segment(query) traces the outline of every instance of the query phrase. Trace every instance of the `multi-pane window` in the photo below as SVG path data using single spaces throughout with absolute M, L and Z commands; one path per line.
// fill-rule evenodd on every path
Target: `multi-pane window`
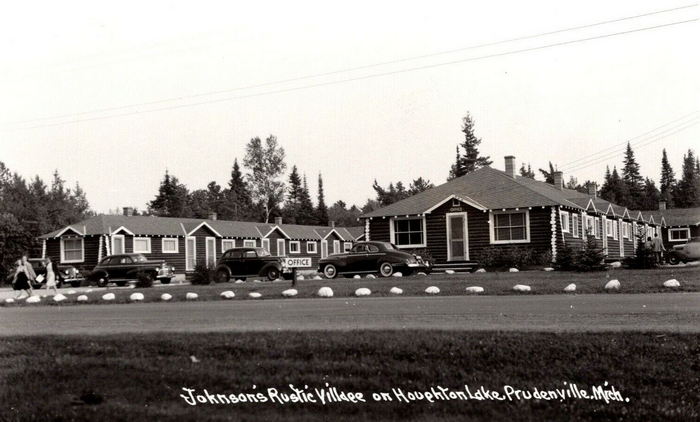
M 601 221 L 600 217 L 595 217 L 594 220 L 594 232 L 595 238 L 601 238 L 601 234 L 600 232 L 602 228 Z
M 178 239 L 176 238 L 163 238 L 162 241 L 162 252 L 165 253 L 178 253 L 179 251 L 178 243 Z
M 567 212 L 562 212 L 561 215 L 561 224 L 562 232 L 568 233 L 570 230 L 569 218 L 570 214 Z
M 151 253 L 151 239 L 143 237 L 135 237 L 133 240 L 133 253 Z
M 222 251 L 226 251 L 230 249 L 235 248 L 235 239 L 223 239 L 221 245 L 221 247 Z
M 307 253 L 312 254 L 316 254 L 317 252 L 317 242 L 313 241 L 310 241 L 306 243 L 307 249 Z
M 347 252 L 351 250 L 352 246 L 352 242 L 344 242 L 343 247 L 344 252 Z
M 671 228 L 668 232 L 668 237 L 670 242 L 677 242 L 686 241 L 690 238 L 689 228 Z
M 572 233 L 573 237 L 579 237 L 580 233 L 579 232 L 579 215 L 577 214 L 572 214 L 572 219 L 571 223 Z
M 83 247 L 83 238 L 66 238 L 61 240 L 63 246 L 62 251 L 62 262 L 81 262 L 84 260 Z
M 290 253 L 292 253 L 296 254 L 300 253 L 300 242 L 298 241 L 290 241 L 289 245 L 289 249 Z
M 494 242 L 525 242 L 529 240 L 527 222 L 527 216 L 526 212 L 508 212 L 504 213 L 495 213 L 493 221 L 493 238 Z
M 608 218 L 605 219 L 606 225 L 606 231 L 607 237 L 614 237 L 614 227 L 613 220 L 607 219 Z
M 243 242 L 243 246 L 246 247 L 255 247 L 256 245 L 256 241 L 254 240 L 244 240 Z
M 398 246 L 416 246 L 424 244 L 423 220 L 420 216 L 415 218 L 407 218 L 395 219 L 393 223 L 394 233 L 393 243 Z

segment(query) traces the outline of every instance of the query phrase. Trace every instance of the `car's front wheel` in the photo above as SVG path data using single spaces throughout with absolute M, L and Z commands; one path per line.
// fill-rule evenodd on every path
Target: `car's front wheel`
M 216 272 L 216 281 L 219 283 L 224 283 L 229 281 L 230 280 L 230 276 L 228 272 L 228 271 L 221 269 Z
M 669 264 L 674 265 L 680 264 L 679 263 L 680 261 L 678 257 L 673 255 L 672 255 L 667 258 Z
M 393 273 L 394 271 L 392 263 L 385 262 L 380 264 L 379 272 L 382 277 L 390 277 Z
M 269 281 L 273 281 L 279 278 L 280 274 L 280 272 L 276 267 L 275 269 L 274 267 L 267 270 L 266 276 Z
M 328 264 L 323 268 L 323 273 L 326 278 L 331 279 L 335 278 L 337 275 L 337 270 L 334 264 Z
M 98 278 L 96 283 L 98 287 L 106 287 L 109 282 L 108 278 L 105 276 L 101 276 Z

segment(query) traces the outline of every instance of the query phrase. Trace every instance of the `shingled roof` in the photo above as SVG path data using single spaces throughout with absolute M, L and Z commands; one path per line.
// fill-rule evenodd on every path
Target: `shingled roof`
M 185 236 L 191 233 L 204 224 L 221 236 L 231 238 L 261 238 L 277 227 L 292 240 L 322 240 L 333 228 L 325 226 L 314 226 L 290 224 L 283 224 L 279 225 L 268 223 L 245 222 L 235 221 L 144 216 L 102 215 L 93 217 L 41 236 L 41 238 L 50 238 L 59 236 L 67 231 L 72 231 L 82 235 L 110 235 L 121 229 L 137 235 L 148 236 Z M 354 227 L 350 228 L 336 227 L 335 232 L 345 241 L 355 240 L 359 235 L 354 235 L 365 230 L 361 227 Z
M 661 210 L 651 211 L 642 211 L 651 215 L 652 215 L 657 223 L 658 223 L 662 217 L 667 226 L 683 226 L 700 225 L 700 207 L 693 208 L 678 208 Z

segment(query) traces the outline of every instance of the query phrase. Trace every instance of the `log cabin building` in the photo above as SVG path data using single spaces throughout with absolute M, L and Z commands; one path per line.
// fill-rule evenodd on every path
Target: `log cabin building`
M 208 219 L 174 218 L 130 215 L 130 208 L 125 208 L 124 215 L 99 215 L 42 236 L 42 257 L 50 256 L 54 262 L 73 265 L 82 270 L 91 270 L 105 256 L 123 253 L 141 253 L 149 259 L 164 260 L 175 267 L 177 274 L 185 274 L 193 271 L 198 264 L 213 265 L 226 250 L 235 247 L 262 247 L 273 255 L 283 257 L 312 257 L 312 268 L 316 268 L 319 258 L 349 250 L 354 242 L 365 238 L 362 227 L 337 227 L 332 223 L 328 226 L 313 226 L 290 224 L 283 224 L 281 218 L 277 218 L 274 223 L 261 223 L 218 220 L 214 214 Z
M 467 270 L 479 265 L 479 261 L 490 249 L 502 250 L 511 248 L 530 249 L 534 255 L 549 256 L 556 261 L 557 250 L 566 244 L 578 249 L 583 246 L 588 237 L 593 237 L 597 245 L 604 249 L 609 260 L 618 260 L 634 254 L 636 248 L 635 233 L 654 233 L 663 223 L 663 219 L 646 212 L 633 212 L 597 197 L 595 185 L 586 193 L 564 188 L 562 172 L 554 172 L 554 185 L 516 175 L 515 157 L 508 155 L 505 159 L 505 171 L 484 167 L 443 184 L 387 206 L 362 215 L 367 240 L 388 241 L 403 249 L 421 251 L 434 259 L 435 269 Z

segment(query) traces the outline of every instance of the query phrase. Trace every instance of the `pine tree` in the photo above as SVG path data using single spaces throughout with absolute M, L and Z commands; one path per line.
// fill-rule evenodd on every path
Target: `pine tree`
M 675 174 L 669 162 L 665 148 L 664 148 L 662 152 L 660 187 L 660 198 L 666 201 L 668 207 L 674 207 L 674 199 L 673 195 L 676 185 Z
M 428 180 L 421 177 L 417 177 L 419 178 L 415 179 L 410 183 L 408 191 L 408 196 L 411 196 L 429 189 L 433 188 L 434 184 Z
M 297 224 L 313 225 L 317 223 L 314 207 L 311 198 L 308 188 L 307 180 L 305 175 L 303 176 L 302 189 L 299 198 L 299 204 L 298 211 L 296 216 L 296 220 Z
M 556 170 L 555 169 L 553 165 L 550 160 L 549 165 L 549 171 L 543 169 L 539 169 L 539 170 L 543 177 L 545 182 L 550 184 L 554 184 L 554 174 Z
M 642 194 L 641 200 L 638 204 L 640 210 L 654 210 L 658 209 L 659 199 L 660 201 L 661 196 L 660 192 L 657 188 L 654 181 L 648 178 L 645 179 L 643 194 Z
M 316 215 L 317 223 L 321 225 L 328 225 L 328 211 L 327 206 L 325 202 L 325 197 L 324 193 L 322 176 L 323 175 L 319 174 L 318 183 L 318 204 L 316 210 Z
M 474 122 L 470 114 L 471 113 L 467 113 L 462 122 L 462 132 L 465 137 L 464 141 L 459 145 L 464 150 L 463 154 L 459 154 L 459 146 L 457 149 L 457 158 L 455 163 L 452 167 L 450 174 L 451 178 L 459 177 L 474 171 L 481 167 L 488 166 L 492 163 L 489 156 L 480 156 L 478 148 L 482 140 L 475 135 L 474 130 Z
M 641 201 L 644 188 L 644 179 L 640 174 L 640 167 L 635 158 L 634 153 L 629 142 L 628 142 L 624 160 L 624 166 L 622 170 L 622 179 L 626 187 L 627 195 L 622 202 L 618 204 L 631 208 L 638 209 Z
M 462 168 L 459 147 L 457 144 L 456 149 L 456 155 L 455 162 L 451 167 L 448 177 L 448 181 L 453 179 L 457 177 L 464 174 L 464 172 Z
M 222 219 L 241 221 L 248 221 L 254 218 L 255 211 L 252 202 L 250 191 L 240 169 L 237 159 L 235 159 L 231 173 L 231 177 L 228 184 L 229 187 L 226 192 L 225 202 L 222 208 Z
M 156 216 L 171 217 L 189 217 L 193 211 L 188 207 L 189 199 L 189 193 L 184 185 L 181 185 L 175 176 L 171 176 L 167 170 L 166 171 L 164 178 L 160 185 L 158 193 L 154 199 L 148 203 L 148 207 L 149 213 Z
M 284 220 L 290 223 L 297 223 L 297 215 L 299 211 L 300 201 L 303 194 L 302 181 L 298 173 L 296 165 L 294 165 L 291 172 L 288 180 L 287 197 L 284 208 Z
M 527 168 L 525 167 L 525 163 L 522 163 L 521 167 L 519 171 L 521 176 L 526 177 L 531 179 L 535 179 L 535 174 L 532 170 L 531 166 L 528 162 Z
M 692 150 L 688 150 L 687 154 L 684 153 L 681 179 L 677 184 L 674 194 L 675 205 L 680 208 L 687 208 L 700 205 L 700 188 L 698 185 L 698 180 L 699 174 L 696 174 L 696 169 L 697 163 Z
M 615 166 L 611 174 L 609 167 L 607 167 L 604 182 L 600 190 L 600 197 L 610 202 L 620 205 L 630 207 L 626 203 L 628 195 L 626 185 L 620 177 Z

